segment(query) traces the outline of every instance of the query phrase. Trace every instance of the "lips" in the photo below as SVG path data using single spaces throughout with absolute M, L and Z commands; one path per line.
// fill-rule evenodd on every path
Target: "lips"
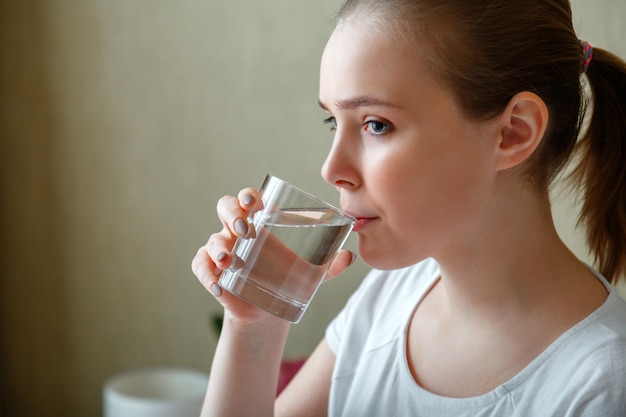
M 358 233 L 362 230 L 369 224 L 373 221 L 377 219 L 378 218 L 372 217 L 356 217 L 356 222 L 353 228 L 353 231 Z
M 342 209 L 356 219 L 356 221 L 352 231 L 358 233 L 366 227 L 371 223 L 380 218 L 376 216 L 367 216 L 362 210 L 360 214 L 356 214 L 356 210 L 353 211 L 346 207 L 342 203 Z

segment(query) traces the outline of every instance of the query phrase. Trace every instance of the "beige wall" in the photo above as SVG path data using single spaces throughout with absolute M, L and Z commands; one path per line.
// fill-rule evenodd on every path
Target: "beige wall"
M 273 172 L 335 202 L 334 191 L 322 182 L 318 171 L 332 139 L 320 122 L 323 116 L 316 106 L 319 55 L 331 28 L 329 19 L 337 1 L 126 0 L 0 0 L 0 183 L 1 187 L 0 308 L 1 313 L 0 414 L 15 416 L 99 416 L 101 384 L 107 377 L 130 368 L 161 365 L 185 366 L 208 371 L 216 340 L 208 318 L 221 310 L 216 302 L 204 292 L 191 273 L 188 265 L 196 249 L 218 225 L 213 210 L 218 197 L 247 185 L 258 185 L 266 172 Z M 286 356 L 307 355 L 367 268 L 358 263 L 346 277 L 324 286 L 301 324 L 295 326 L 289 340 Z M 583 38 L 626 56 L 624 20 L 626 5 L 622 0 L 576 0 L 575 10 Z M 580 254 L 585 252 L 578 235 L 572 233 L 571 210 L 557 204 L 559 228 Z

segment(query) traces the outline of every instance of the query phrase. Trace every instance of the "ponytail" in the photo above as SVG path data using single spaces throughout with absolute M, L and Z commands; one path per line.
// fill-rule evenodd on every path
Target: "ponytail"
M 593 60 L 586 70 L 586 75 L 591 92 L 591 106 L 592 112 L 588 126 L 578 142 L 578 163 L 570 177 L 575 188 L 583 194 L 582 208 L 578 222 L 585 227 L 588 246 L 595 259 L 596 266 L 602 274 L 614 284 L 626 277 L 626 62 L 604 50 L 596 48 L 593 52 Z

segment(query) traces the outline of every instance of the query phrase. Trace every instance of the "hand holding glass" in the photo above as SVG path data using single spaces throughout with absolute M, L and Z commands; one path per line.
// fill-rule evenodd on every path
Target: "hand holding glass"
M 293 323 L 298 323 L 326 275 L 335 255 L 343 245 L 355 223 L 354 218 L 329 204 L 272 175 L 267 175 L 261 189 L 264 208 L 256 213 L 251 221 L 254 232 L 251 237 L 238 238 L 233 249 L 233 264 L 220 275 L 219 283 L 221 287 L 242 299 Z

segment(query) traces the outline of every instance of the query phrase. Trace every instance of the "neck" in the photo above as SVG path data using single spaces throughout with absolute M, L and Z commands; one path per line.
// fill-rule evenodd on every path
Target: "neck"
M 553 224 L 548 199 L 538 196 L 536 191 L 517 188 L 516 192 L 509 191 L 502 194 L 502 198 L 487 208 L 458 239 L 435 257 L 441 266 L 442 279 L 439 284 L 443 302 L 450 314 L 477 317 L 483 316 L 487 318 L 502 317 L 503 312 L 510 314 L 526 314 L 532 309 L 560 306 L 566 300 L 568 294 L 578 299 L 586 297 L 584 293 L 576 293 L 575 289 L 597 287 L 599 283 L 581 262 L 574 256 L 560 239 Z

